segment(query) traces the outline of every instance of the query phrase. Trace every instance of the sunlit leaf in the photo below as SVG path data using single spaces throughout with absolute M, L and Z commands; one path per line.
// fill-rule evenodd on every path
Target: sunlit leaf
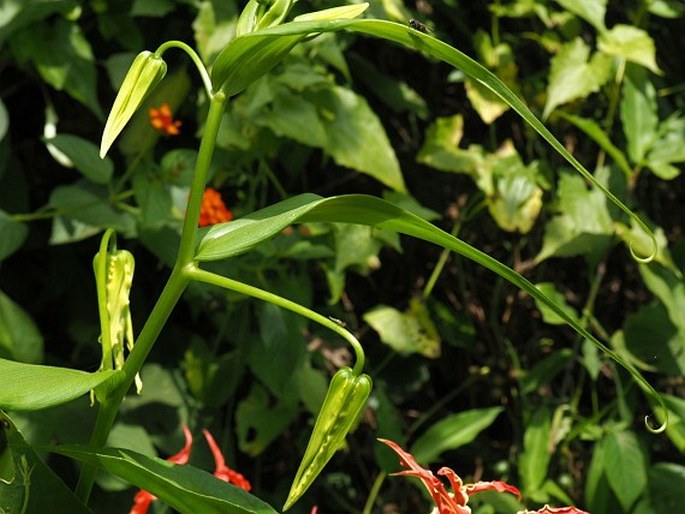
M 656 51 L 654 42 L 647 32 L 637 27 L 621 24 L 616 24 L 608 31 L 601 34 L 598 39 L 598 47 L 600 51 L 608 55 L 620 57 L 645 67 L 657 75 L 662 73 L 656 62 Z
M 115 370 L 89 373 L 73 369 L 15 362 L 0 358 L 0 408 L 19 411 L 26 410 L 36 410 L 65 403 L 81 396 L 106 383 L 107 388 L 113 387 L 123 379 L 123 372 Z
M 620 114 L 628 145 L 628 153 L 632 161 L 636 163 L 641 163 L 650 149 L 656 138 L 658 120 L 656 96 L 656 91 L 643 67 L 630 66 L 627 71 L 623 84 L 623 94 L 620 105 Z
M 584 0 L 580 1 L 574 0 L 554 0 L 565 9 L 575 14 L 589 23 L 599 32 L 605 30 L 604 20 L 606 11 L 607 0 Z
M 556 107 L 574 100 L 584 98 L 590 94 L 598 91 L 601 86 L 610 78 L 611 68 L 611 59 L 600 53 L 596 53 L 590 58 L 590 49 L 581 38 L 577 38 L 571 42 L 563 45 L 557 54 L 552 59 L 547 92 L 548 95 L 543 114 L 543 118 L 547 118 Z

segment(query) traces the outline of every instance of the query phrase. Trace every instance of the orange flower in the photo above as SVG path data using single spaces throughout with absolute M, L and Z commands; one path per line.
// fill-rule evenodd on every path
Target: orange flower
M 162 133 L 169 136 L 179 135 L 180 131 L 179 129 L 182 124 L 181 121 L 174 120 L 171 110 L 168 103 L 164 102 L 159 109 L 154 108 L 150 108 L 149 111 L 150 122 L 153 128 Z
M 217 190 L 207 187 L 204 192 L 199 221 L 199 226 L 201 227 L 208 226 L 223 222 L 231 221 L 233 218 L 233 214 L 226 206 L 222 199 L 220 194 Z
M 248 491 L 252 488 L 249 481 L 240 473 L 231 469 L 225 464 L 225 460 L 216 442 L 211 434 L 206 430 L 202 430 L 205 436 L 215 461 L 215 470 L 214 475 L 219 479 Z M 149 508 L 152 502 L 158 498 L 146 490 L 141 489 L 134 495 L 134 504 L 128 514 L 147 514 Z M 178 453 L 166 460 L 180 465 L 187 464 L 189 460 L 193 439 L 192 434 L 188 428 L 184 424 L 182 427 L 186 441 L 184 448 Z

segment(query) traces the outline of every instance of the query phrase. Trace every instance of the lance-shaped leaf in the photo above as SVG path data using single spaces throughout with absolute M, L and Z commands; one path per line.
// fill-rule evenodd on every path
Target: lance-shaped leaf
M 292 22 L 234 39 L 217 57 L 212 72 L 212 82 L 215 89 L 222 88 L 230 96 L 242 91 L 251 82 L 273 68 L 301 39 L 312 34 L 345 30 L 385 39 L 406 47 L 416 49 L 459 69 L 504 101 L 515 111 L 587 180 L 600 190 L 627 215 L 636 222 L 652 241 L 652 250 L 648 255 L 639 257 L 633 253 L 636 258 L 649 262 L 656 254 L 657 242 L 652 232 L 645 223 L 592 175 L 555 137 L 516 94 L 491 72 L 459 50 L 427 34 L 398 23 L 382 20 L 360 19 Z
M 130 450 L 114 448 L 105 448 L 94 450 L 84 446 L 73 445 L 50 448 L 48 450 L 103 468 L 108 472 L 134 485 L 151 493 L 177 511 L 198 514 L 277 514 L 271 506 L 240 488 L 227 483 L 202 470 L 189 465 L 178 465 L 159 458 L 146 456 Z
M 646 394 L 659 403 L 665 412 L 665 407 L 661 397 L 635 367 L 598 340 L 573 317 L 523 276 L 490 256 L 447 233 L 421 218 L 384 200 L 367 195 L 345 195 L 326 199 L 313 194 L 304 194 L 271 206 L 240 219 L 212 227 L 200 241 L 196 255 L 197 261 L 211 261 L 238 255 L 275 236 L 291 223 L 322 222 L 353 223 L 391 230 L 431 242 L 453 251 L 496 273 L 532 296 L 539 304 L 543 304 L 577 332 L 626 369 Z
M 0 359 L 0 408 L 16 411 L 29 410 L 36 410 L 62 404 L 77 398 L 87 393 L 93 389 L 103 388 L 109 390 L 117 385 L 124 377 L 123 371 L 112 370 L 89 373 L 72 369 L 22 363 Z
M 308 36 L 340 29 L 348 19 L 361 15 L 368 7 L 368 3 L 329 9 L 300 16 L 301 20 L 274 27 L 247 33 L 231 41 L 218 55 L 212 67 L 212 82 L 214 90 L 222 89 L 228 97 L 236 95 L 283 60 L 296 44 Z

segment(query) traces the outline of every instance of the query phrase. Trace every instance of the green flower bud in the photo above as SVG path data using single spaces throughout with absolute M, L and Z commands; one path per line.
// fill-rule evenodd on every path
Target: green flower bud
M 301 463 L 295 477 L 283 509 L 284 511 L 290 508 L 305 492 L 335 453 L 342 445 L 347 434 L 357 419 L 368 398 L 372 388 L 372 380 L 367 374 L 355 375 L 349 367 L 343 367 L 333 377 Z
M 144 51 L 137 55 L 125 77 L 109 114 L 102 137 L 100 153 L 102 159 L 125 126 L 141 105 L 145 99 L 154 89 L 165 76 L 167 69 L 167 65 L 160 56 L 148 51 Z

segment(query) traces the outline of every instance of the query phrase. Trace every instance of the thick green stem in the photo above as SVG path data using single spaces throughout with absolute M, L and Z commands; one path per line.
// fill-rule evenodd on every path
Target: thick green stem
M 356 360 L 353 370 L 354 375 L 360 375 L 363 370 L 365 359 L 363 348 L 359 342 L 340 322 L 319 314 L 297 303 L 256 287 L 203 270 L 193 264 L 184 267 L 184 274 L 189 279 L 211 284 L 263 300 L 296 313 L 328 328 L 343 337 L 354 349 Z
M 178 258 L 165 287 L 155 305 L 122 369 L 125 374 L 125 380 L 102 401 L 91 437 L 90 444 L 91 448 L 100 448 L 105 444 L 114 423 L 122 401 L 142 367 L 169 316 L 191 279 L 184 271 L 184 266 L 189 266 L 193 262 L 196 243 L 198 224 L 204 190 L 222 116 L 224 111 L 226 98 L 222 92 L 211 98 L 209 112 L 201 142 L 189 196 L 180 244 Z M 95 479 L 96 469 L 93 465 L 83 464 L 75 492 L 77 497 L 86 504 Z
M 123 399 L 141 368 L 152 347 L 173 309 L 187 285 L 188 281 L 178 270 L 174 269 L 165 287 L 142 330 L 123 368 L 125 375 L 124 381 L 101 403 L 94 429 L 91 435 L 90 445 L 93 449 L 102 447 L 106 442 Z M 81 472 L 75 493 L 79 499 L 86 503 L 90 494 L 96 473 L 96 467 L 84 463 Z
M 211 98 L 208 116 L 199 150 L 194 174 L 189 196 L 182 232 L 177 264 L 182 267 L 192 262 L 195 256 L 195 250 L 198 227 L 198 222 L 201 209 L 204 190 L 207 181 L 207 177 L 216 142 L 218 132 L 225 107 L 226 96 L 220 92 Z

